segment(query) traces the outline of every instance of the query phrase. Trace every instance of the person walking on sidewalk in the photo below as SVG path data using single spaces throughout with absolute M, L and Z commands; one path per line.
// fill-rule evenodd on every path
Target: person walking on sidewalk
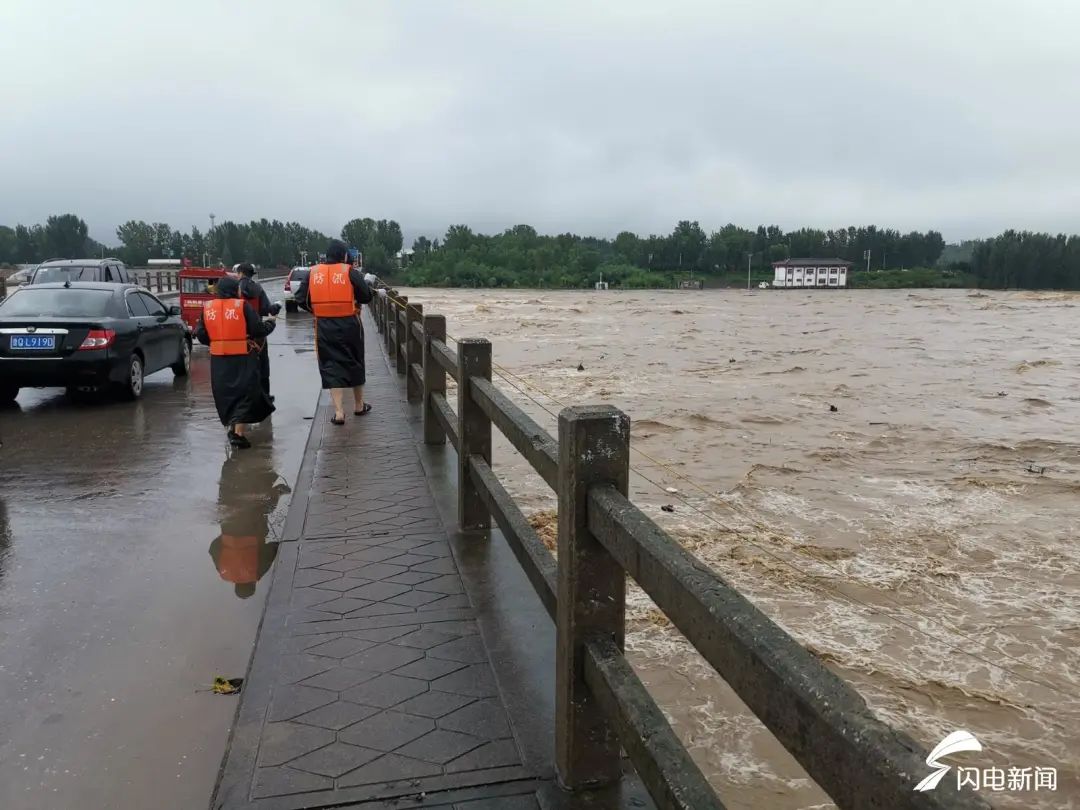
M 240 297 L 239 283 L 235 278 L 224 277 L 217 284 L 217 298 L 206 303 L 195 333 L 199 342 L 210 347 L 211 361 L 211 386 L 216 408 L 222 424 L 228 428 L 228 440 L 234 448 L 247 448 L 251 446 L 245 435 L 245 425 L 264 421 L 275 409 L 261 385 L 258 354 L 266 337 L 275 327 L 275 316 L 271 315 L 267 320 L 260 319 L 255 310 Z
M 239 283 L 241 296 L 257 313 L 262 318 L 277 314 L 273 309 L 265 290 L 254 279 L 256 272 L 255 267 L 250 263 L 242 263 L 237 268 L 240 275 Z M 271 402 L 275 399 L 270 393 L 270 366 L 268 344 L 264 339 L 259 357 L 262 386 Z
M 361 416 L 371 411 L 371 405 L 364 402 L 363 387 L 365 383 L 364 334 L 360 316 L 360 305 L 371 302 L 373 296 L 360 271 L 347 261 L 348 247 L 340 240 L 331 240 L 326 252 L 326 263 L 314 266 L 307 278 L 302 281 L 295 294 L 298 306 L 313 313 L 316 320 L 316 351 L 323 389 L 329 389 L 334 406 L 333 425 L 343 425 L 345 420 L 344 393 L 347 388 L 352 388 L 354 395 L 354 415 Z

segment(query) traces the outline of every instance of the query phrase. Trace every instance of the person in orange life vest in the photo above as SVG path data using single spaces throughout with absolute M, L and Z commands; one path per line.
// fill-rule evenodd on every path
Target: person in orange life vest
M 217 283 L 217 298 L 206 303 L 202 316 L 196 328 L 195 335 L 199 342 L 209 346 L 211 355 L 211 386 L 219 418 L 228 431 L 228 440 L 233 447 L 246 448 L 251 446 L 245 435 L 245 425 L 265 420 L 275 409 L 262 387 L 258 356 L 262 343 L 275 327 L 275 315 L 263 321 L 251 306 L 240 297 L 239 281 L 226 275 Z
M 334 406 L 333 425 L 344 425 L 344 391 L 351 387 L 354 393 L 354 414 L 358 416 L 368 413 L 372 407 L 363 400 L 363 386 L 365 382 L 364 347 L 364 334 L 360 316 L 360 305 L 371 302 L 373 296 L 360 271 L 347 262 L 347 246 L 339 240 L 332 240 L 327 248 L 326 263 L 316 265 L 294 293 L 298 306 L 313 313 L 316 318 L 316 350 L 323 389 L 329 389 Z
M 271 466 L 271 452 L 268 447 L 249 454 L 238 454 L 226 459 L 221 468 L 218 503 L 220 534 L 210 545 L 209 553 L 222 580 L 232 583 L 237 597 L 247 598 L 254 594 L 257 581 L 265 575 L 276 557 L 277 543 L 266 541 L 269 534 L 269 517 L 275 510 L 282 495 L 290 492 L 290 488 Z
M 249 263 L 241 263 L 237 268 L 240 275 L 239 281 L 241 297 L 256 311 L 259 316 L 264 318 L 278 313 L 272 311 L 272 306 L 266 293 L 261 286 L 253 278 L 256 273 L 255 267 Z M 263 347 L 259 356 L 263 387 L 272 403 L 275 397 L 270 394 L 270 367 L 268 345 L 267 341 L 263 341 Z

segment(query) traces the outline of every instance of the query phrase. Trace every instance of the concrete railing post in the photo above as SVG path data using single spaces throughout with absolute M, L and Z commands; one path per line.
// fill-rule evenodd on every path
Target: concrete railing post
M 402 324 L 401 314 L 406 311 L 409 299 L 405 296 L 400 296 L 394 315 L 396 340 L 395 342 L 393 359 L 395 362 L 397 371 L 399 375 L 407 375 L 407 369 L 406 360 L 403 353 L 403 349 L 406 345 L 407 341 L 407 335 L 405 325 Z
M 619 739 L 584 682 L 584 644 L 590 637 L 605 636 L 623 649 L 625 628 L 625 572 L 588 529 L 587 499 L 590 486 L 609 483 L 625 495 L 628 491 L 630 420 L 624 413 L 610 406 L 577 406 L 564 409 L 559 415 L 558 530 L 558 567 L 556 629 L 556 768 L 561 785 L 571 790 L 586 789 L 616 782 L 621 776 Z
M 459 422 L 458 475 L 458 507 L 459 525 L 462 530 L 477 530 L 490 528 L 490 515 L 480 495 L 473 484 L 469 470 L 469 459 L 471 455 L 480 455 L 490 466 L 492 459 L 492 426 L 489 418 L 471 396 L 471 378 L 475 376 L 491 381 L 491 344 L 487 339 L 471 338 L 458 341 L 458 418 Z
M 422 400 L 423 395 L 422 382 L 416 379 L 412 372 L 413 364 L 421 365 L 423 357 L 423 343 L 418 340 L 413 332 L 413 324 L 422 322 L 423 313 L 421 304 L 409 304 L 406 309 L 406 384 L 407 400 L 411 402 Z
M 446 394 L 447 386 L 446 372 L 434 358 L 431 351 L 431 341 L 436 340 L 446 343 L 446 325 L 444 315 L 423 315 L 423 323 L 425 337 L 423 349 L 424 388 L 423 393 L 423 424 L 425 444 L 445 444 L 447 439 L 445 431 L 435 415 L 431 399 L 433 393 Z
M 384 333 L 385 347 L 386 352 L 389 359 L 393 361 L 392 352 L 392 340 L 393 318 L 395 310 L 394 298 L 397 294 L 392 290 L 388 290 L 385 305 L 385 329 Z
M 381 291 L 375 291 L 374 308 L 374 316 L 377 328 L 379 334 L 382 335 L 384 331 L 384 315 L 385 295 L 381 294 Z
M 161 294 L 162 291 L 162 275 L 161 271 L 156 271 L 156 291 Z
M 7 282 L 5 277 L 0 277 L 0 299 L 6 298 L 7 294 Z

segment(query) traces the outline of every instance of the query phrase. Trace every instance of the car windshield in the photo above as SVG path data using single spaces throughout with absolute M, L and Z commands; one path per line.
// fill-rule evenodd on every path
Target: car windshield
M 89 280 L 93 279 L 93 267 L 83 266 L 52 266 L 52 267 L 40 267 L 34 277 L 34 284 L 66 281 Z
M 43 289 L 31 287 L 25 287 L 10 295 L 0 306 L 0 318 L 45 316 L 46 317 L 102 317 L 107 314 L 113 295 L 111 291 L 99 290 L 57 288 Z

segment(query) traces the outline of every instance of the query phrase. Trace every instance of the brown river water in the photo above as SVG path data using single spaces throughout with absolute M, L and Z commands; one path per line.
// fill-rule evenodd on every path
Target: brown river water
M 403 289 L 429 312 L 444 313 L 451 336 L 490 338 L 496 363 L 534 387 L 532 403 L 501 378 L 495 381 L 554 434 L 560 404 L 612 403 L 631 415 L 633 449 L 632 462 L 631 497 L 662 526 L 859 690 L 879 717 L 911 734 L 929 749 L 955 728 L 968 729 L 982 742 L 983 752 L 959 754 L 952 762 L 969 767 L 1055 767 L 1058 790 L 981 792 L 1001 808 L 1080 808 L 1080 329 L 1080 296 L 1061 293 L 978 293 L 967 291 L 549 292 Z M 628 650 L 637 669 L 723 800 L 732 808 L 828 808 L 832 803 L 639 590 L 630 594 Z M 553 494 L 506 442 L 496 443 L 494 467 L 542 532 L 554 534 Z

